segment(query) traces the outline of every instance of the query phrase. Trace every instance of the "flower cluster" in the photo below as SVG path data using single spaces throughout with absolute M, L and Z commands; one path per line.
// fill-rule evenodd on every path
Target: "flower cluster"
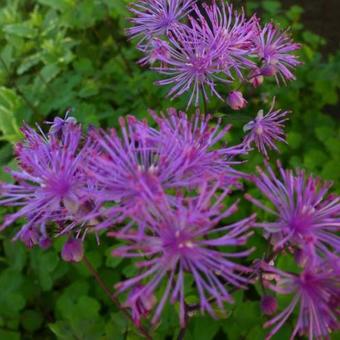
M 247 103 L 239 90 L 233 92 L 232 88 L 238 87 L 241 83 L 250 82 L 255 88 L 263 83 L 265 77 L 275 77 L 278 82 L 294 79 L 293 70 L 300 63 L 294 52 L 301 47 L 292 41 L 287 32 L 282 32 L 271 23 L 261 27 L 259 20 L 255 15 L 248 20 L 243 12 L 238 12 L 230 5 L 223 0 L 213 0 L 210 4 L 197 2 L 193 0 L 138 0 L 131 5 L 131 11 L 133 15 L 131 21 L 133 25 L 128 31 L 129 37 L 139 37 L 138 49 L 146 56 L 140 60 L 142 64 L 152 64 L 152 69 L 164 76 L 164 79 L 157 81 L 158 85 L 172 85 L 168 95 L 173 98 L 180 96 L 186 92 L 190 93 L 188 105 L 194 104 L 198 106 L 201 98 L 206 102 L 212 94 L 224 101 L 225 97 L 218 88 L 218 83 L 222 84 L 221 88 L 227 86 L 231 89 L 226 99 L 227 103 L 235 110 L 243 109 Z
M 300 313 L 294 333 L 309 334 L 310 338 L 324 336 L 338 325 L 336 312 L 339 293 L 339 263 L 338 256 L 339 246 L 340 206 L 339 197 L 327 194 L 331 184 L 306 176 L 301 170 L 295 174 L 280 167 L 281 181 L 268 164 L 266 172 L 259 168 L 259 176 L 249 176 L 240 171 L 238 156 L 247 154 L 253 138 L 259 149 L 272 146 L 271 141 L 281 136 L 281 121 L 285 115 L 273 110 L 247 125 L 251 132 L 240 145 L 227 146 L 225 138 L 230 128 L 197 111 L 192 117 L 169 108 L 166 113 L 149 112 L 154 121 L 152 126 L 131 116 L 119 119 L 120 128 L 107 131 L 91 128 L 84 137 L 81 127 L 73 118 L 55 119 L 46 134 L 26 126 L 22 130 L 26 139 L 15 148 L 20 170 L 9 170 L 15 183 L 1 183 L 1 205 L 18 206 L 18 211 L 4 218 L 2 230 L 23 217 L 26 221 L 15 237 L 20 239 L 29 247 L 37 245 L 45 249 L 52 241 L 53 237 L 64 235 L 68 237 L 61 254 L 66 262 L 79 262 L 84 255 L 83 240 L 89 230 L 97 235 L 105 233 L 119 242 L 111 255 L 131 259 L 137 268 L 137 274 L 116 285 L 117 293 L 127 294 L 125 308 L 131 309 L 132 318 L 138 326 L 144 317 L 152 314 L 151 323 L 157 324 L 167 301 L 178 305 L 180 323 L 183 328 L 187 320 L 188 296 L 195 292 L 198 297 L 197 308 L 215 317 L 217 308 L 223 312 L 225 303 L 233 303 L 230 287 L 246 288 L 259 273 L 265 287 L 284 294 L 294 293 L 293 301 L 283 312 L 266 323 L 265 327 L 274 326 L 267 338 L 275 334 L 300 302 Z M 254 250 L 245 246 L 251 236 L 253 227 L 261 228 L 273 247 L 273 253 L 292 252 L 302 269 L 299 274 L 286 273 L 263 261 L 254 265 L 246 259 Z M 247 199 L 276 218 L 267 223 L 255 221 L 255 215 L 236 220 L 232 217 L 238 209 L 238 202 L 232 200 L 232 192 L 242 188 L 242 179 L 252 180 L 263 194 L 272 202 L 273 207 L 268 207 L 248 194 Z M 278 307 L 274 296 L 267 295 L 262 298 L 262 309 L 267 316 L 273 314 Z M 260 128 L 266 138 L 253 137 Z M 233 222 L 225 224 L 230 217 Z
M 338 234 L 340 227 L 340 197 L 328 194 L 331 184 L 312 177 L 307 177 L 303 171 L 284 170 L 279 162 L 278 165 L 281 179 L 276 176 L 272 168 L 267 163 L 266 172 L 259 168 L 258 171 L 259 175 L 253 179 L 255 183 L 265 197 L 272 203 L 271 208 L 247 193 L 246 198 L 275 218 L 270 222 L 263 222 L 254 224 L 264 229 L 265 234 L 272 244 L 274 251 L 282 254 L 285 248 L 287 256 L 294 256 L 297 268 L 296 274 L 284 272 L 265 262 L 261 264 L 265 286 L 280 294 L 294 294 L 292 301 L 286 309 L 265 324 L 265 328 L 273 326 L 267 338 L 271 338 L 282 326 L 291 315 L 298 304 L 298 319 L 291 338 L 297 335 L 307 335 L 310 339 L 327 337 L 330 331 L 339 328 L 338 315 L 340 290 L 339 269 L 339 258 L 340 240 Z M 274 310 L 272 301 L 268 304 L 268 296 L 263 307 L 264 313 L 272 314 Z M 276 284 L 272 284 L 272 280 L 276 280 Z
M 88 233 L 94 233 L 96 237 L 109 236 L 115 246 L 111 256 L 130 259 L 136 270 L 115 285 L 116 293 L 125 296 L 124 308 L 131 310 L 131 318 L 139 328 L 143 319 L 149 316 L 153 325 L 158 324 L 165 306 L 168 302 L 177 306 L 181 328 L 186 325 L 189 310 L 199 310 L 214 317 L 223 314 L 225 303 L 233 303 L 232 290 L 245 288 L 259 279 L 263 293 L 260 306 L 266 317 L 275 314 L 279 305 L 274 294 L 293 294 L 288 306 L 263 325 L 270 328 L 267 340 L 275 335 L 297 308 L 299 314 L 291 336 L 306 335 L 311 339 L 327 338 L 331 331 L 338 328 L 340 285 L 339 257 L 340 197 L 328 193 L 332 184 L 298 171 L 285 170 L 278 161 L 280 176 L 265 162 L 266 171 L 258 167 L 258 175 L 246 174 L 239 169 L 253 145 L 268 159 L 270 150 L 279 151 L 275 142 L 285 142 L 284 126 L 288 112 L 274 109 L 274 101 L 268 113 L 260 110 L 255 118 L 244 126 L 245 136 L 240 144 L 229 146 L 226 141 L 231 127 L 198 110 L 192 116 L 170 107 L 165 113 L 149 112 L 153 122 L 149 124 L 132 116 L 121 117 L 117 128 L 106 130 L 92 127 L 85 133 L 73 117 L 55 118 L 46 133 L 38 126 L 38 132 L 25 124 L 22 130 L 25 139 L 15 147 L 19 170 L 8 170 L 13 179 L 10 183 L 0 183 L 0 206 L 18 207 L 16 211 L 6 216 L 0 228 L 5 229 L 24 219 L 24 224 L 14 237 L 29 246 L 49 247 L 55 237 L 66 235 L 67 239 L 61 252 L 62 260 L 69 262 L 80 262 L 84 255 L 83 241 Z M 155 64 L 152 68 L 166 77 L 157 84 L 172 85 L 169 96 L 176 97 L 190 91 L 189 103 L 198 106 L 202 96 L 205 103 L 212 94 L 223 100 L 217 84 L 222 83 L 232 86 L 226 101 L 235 111 L 243 108 L 248 104 L 239 88 L 244 80 L 258 88 L 266 77 L 275 77 L 278 82 L 294 79 L 293 70 L 300 63 L 293 52 L 299 48 L 285 32 L 280 32 L 271 22 L 262 28 L 256 16 L 248 19 L 223 1 L 212 0 L 209 5 L 193 0 L 137 0 L 131 6 L 133 27 L 128 30 L 128 34 L 139 39 L 138 48 L 145 54 L 142 64 Z M 236 217 L 239 202 L 234 197 L 234 192 L 243 188 L 243 181 L 250 181 L 270 202 L 270 206 L 246 192 L 245 198 L 273 218 L 268 222 L 256 221 L 256 215 Z M 246 246 L 255 229 L 262 230 L 269 249 L 260 260 L 250 261 L 254 248 Z M 277 258 L 290 255 L 295 267 L 289 272 L 283 271 Z M 198 298 L 192 305 L 192 296 Z
M 237 211 L 237 201 L 225 207 L 225 200 L 233 190 L 241 187 L 241 177 L 245 175 L 237 170 L 237 156 L 244 154 L 248 151 L 244 144 L 228 147 L 224 139 L 231 126 L 222 128 L 219 121 L 213 124 L 211 117 L 203 115 L 198 112 L 190 118 L 183 112 L 170 109 L 165 113 L 150 112 L 154 120 L 154 127 L 131 116 L 120 119 L 120 129 L 103 130 L 91 128 L 87 136 L 82 137 L 81 127 L 71 118 L 55 120 L 46 134 L 27 127 L 23 129 L 26 141 L 17 145 L 16 149 L 20 171 L 10 171 L 16 183 L 11 184 L 1 183 L 1 205 L 20 206 L 19 210 L 5 219 L 2 228 L 10 226 L 16 219 L 24 217 L 27 221 L 16 235 L 30 247 L 59 235 L 69 236 L 61 254 L 64 261 L 79 262 L 83 255 L 82 240 L 89 230 L 99 234 L 105 232 L 126 244 L 120 246 L 113 252 L 114 256 L 141 259 L 135 263 L 140 272 L 135 276 L 117 285 L 118 292 L 129 291 L 125 306 L 131 308 L 134 321 L 139 324 L 141 318 L 151 312 L 156 302 L 156 291 L 163 291 L 162 296 L 154 313 L 153 322 L 158 322 L 164 305 L 168 300 L 179 304 L 181 325 L 185 324 L 186 297 L 188 293 L 185 289 L 186 282 L 192 278 L 200 300 L 201 311 L 215 315 L 213 304 L 223 309 L 223 302 L 232 302 L 232 296 L 228 292 L 227 285 L 245 288 L 250 281 L 248 275 L 251 269 L 236 260 L 250 254 L 252 250 L 245 247 L 247 240 L 252 234 L 250 230 L 254 222 L 254 215 L 226 225 L 224 220 Z

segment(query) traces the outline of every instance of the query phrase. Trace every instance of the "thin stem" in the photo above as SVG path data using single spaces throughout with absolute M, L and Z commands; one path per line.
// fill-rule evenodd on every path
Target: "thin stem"
M 184 307 L 184 311 L 185 323 L 184 327 L 181 328 L 177 338 L 177 340 L 184 340 L 185 335 L 188 325 L 189 316 L 188 313 L 188 307 L 186 303 L 185 303 Z
M 202 85 L 200 89 L 200 90 L 202 98 L 203 104 L 203 112 L 205 116 L 207 113 L 207 102 L 205 94 L 203 87 Z
M 177 338 L 177 340 L 184 340 L 185 335 L 186 331 L 187 328 L 185 327 L 183 328 L 181 328 L 179 334 Z
M 96 270 L 92 265 L 86 256 L 84 255 L 82 260 L 84 264 L 95 279 L 101 288 L 107 296 L 117 307 L 135 326 L 133 319 L 130 314 L 126 309 L 121 306 L 118 300 L 106 285 L 99 275 L 99 274 Z M 151 340 L 152 340 L 152 338 L 148 333 L 146 329 L 141 325 L 140 326 L 136 326 L 140 332 L 146 339 Z

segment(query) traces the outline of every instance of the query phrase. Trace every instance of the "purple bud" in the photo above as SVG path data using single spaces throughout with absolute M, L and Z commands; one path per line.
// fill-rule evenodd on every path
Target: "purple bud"
M 243 98 L 243 96 L 242 92 L 238 91 L 232 91 L 228 96 L 227 101 L 228 105 L 234 110 L 239 110 L 243 108 L 247 105 L 247 101 Z
M 249 75 L 249 83 L 252 84 L 253 87 L 256 88 L 262 85 L 264 81 L 264 78 L 262 74 L 260 69 L 258 68 L 254 68 Z
M 261 69 L 261 74 L 264 76 L 269 77 L 273 76 L 277 73 L 277 69 L 274 65 L 270 64 L 268 64 L 264 66 Z
M 272 296 L 263 296 L 261 300 L 261 308 L 262 312 L 266 315 L 271 315 L 275 313 L 277 309 L 278 306 L 276 298 Z
M 81 240 L 79 239 L 68 239 L 68 240 L 64 245 L 61 255 L 63 260 L 67 262 L 79 262 L 82 260 L 84 252 L 83 244 Z
M 36 230 L 32 229 L 27 229 L 21 234 L 20 238 L 23 243 L 29 248 L 31 248 L 37 244 L 38 242 L 39 236 Z
M 51 239 L 47 237 L 42 237 L 41 239 L 40 237 L 39 244 L 40 248 L 44 249 L 45 250 L 51 247 L 52 243 Z

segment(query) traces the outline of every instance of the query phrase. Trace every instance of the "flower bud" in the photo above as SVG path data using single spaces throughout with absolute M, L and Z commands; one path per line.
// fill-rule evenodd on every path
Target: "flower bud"
M 84 250 L 82 241 L 79 239 L 68 239 L 66 243 L 65 243 L 61 253 L 62 259 L 67 262 L 80 262 L 82 259 L 84 254 Z
M 242 92 L 238 91 L 232 91 L 228 96 L 227 101 L 228 105 L 234 110 L 239 110 L 243 108 L 247 105 L 247 101 L 243 98 L 243 96 Z
M 264 66 L 261 69 L 261 74 L 264 76 L 269 77 L 274 76 L 277 72 L 277 70 L 275 66 L 271 64 L 268 64 Z
M 249 83 L 251 83 L 254 88 L 256 88 L 262 85 L 264 81 L 264 78 L 262 74 L 260 69 L 258 68 L 256 68 L 252 70 L 249 75 Z
M 51 239 L 47 237 L 41 237 L 39 241 L 39 244 L 40 248 L 41 248 L 45 250 L 51 247 L 52 243 Z
M 262 312 L 266 315 L 271 315 L 275 313 L 277 309 L 278 306 L 276 298 L 272 296 L 263 296 L 261 300 L 261 308 Z
M 21 234 L 20 238 L 23 243 L 29 248 L 31 248 L 37 244 L 38 244 L 39 238 L 39 236 L 36 230 L 32 229 L 27 229 Z

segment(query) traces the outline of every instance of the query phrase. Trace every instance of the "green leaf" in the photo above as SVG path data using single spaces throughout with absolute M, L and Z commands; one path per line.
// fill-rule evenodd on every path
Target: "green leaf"
M 218 322 L 212 322 L 211 317 L 207 316 L 205 317 L 200 317 L 196 318 L 192 321 L 194 325 L 194 329 L 193 336 L 194 334 L 194 339 L 204 339 L 206 340 L 213 339 L 219 330 L 220 326 Z
M 21 338 L 19 333 L 17 332 L 1 329 L 0 330 L 0 339 L 9 340 L 20 340 Z
M 57 76 L 60 71 L 60 67 L 56 64 L 48 64 L 50 65 L 45 65 L 42 69 L 40 73 L 45 82 L 49 82 L 54 78 Z
M 25 265 L 27 256 L 27 252 L 23 244 L 19 242 L 14 242 L 10 240 L 5 240 L 3 244 L 5 253 L 9 263 L 12 269 L 19 271 L 21 271 Z
M 281 7 L 281 3 L 279 1 L 275 0 L 267 0 L 262 2 L 262 6 L 264 9 L 265 10 L 271 14 L 275 14 L 278 13 Z
M 41 57 L 40 53 L 39 53 L 32 55 L 24 59 L 21 64 L 18 68 L 17 70 L 17 74 L 20 75 L 28 71 L 33 67 L 38 64 L 41 60 Z
M 39 329 L 42 325 L 43 321 L 43 316 L 38 312 L 34 310 L 25 310 L 21 316 L 21 321 L 24 328 L 26 330 L 30 332 L 34 332 Z
M 54 323 L 50 323 L 48 326 L 52 332 L 56 335 L 58 339 L 69 340 L 74 340 L 75 338 L 71 327 L 70 324 L 64 321 L 58 321 Z
M 9 89 L 5 87 L 0 87 L 0 130 L 3 134 L 4 139 L 9 141 L 13 141 L 18 140 L 21 136 L 16 119 L 16 116 L 22 107 L 22 101 L 20 97 L 16 94 L 14 90 Z
M 34 38 L 37 34 L 37 30 L 32 27 L 31 26 L 29 22 L 23 22 L 21 23 L 14 24 L 8 25 L 6 25 L 2 28 L 4 32 L 8 33 L 9 34 L 15 35 L 19 37 L 28 38 Z

